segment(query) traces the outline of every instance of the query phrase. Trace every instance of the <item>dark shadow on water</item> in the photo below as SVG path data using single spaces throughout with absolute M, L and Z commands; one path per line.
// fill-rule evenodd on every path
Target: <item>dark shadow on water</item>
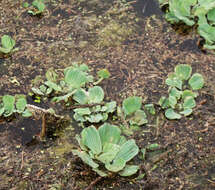
M 133 4 L 134 10 L 136 11 L 138 16 L 141 17 L 148 17 L 154 15 L 162 15 L 163 13 L 161 9 L 159 7 L 158 1 L 154 0 L 137 0 L 136 3 Z

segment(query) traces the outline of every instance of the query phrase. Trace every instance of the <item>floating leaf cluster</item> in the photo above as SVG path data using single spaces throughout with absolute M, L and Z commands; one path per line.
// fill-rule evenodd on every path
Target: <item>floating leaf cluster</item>
M 33 15 L 36 16 L 34 15 L 39 15 L 43 13 L 46 7 L 45 2 L 44 4 L 44 0 L 34 0 L 32 3 L 33 9 L 28 11 L 28 13 Z M 26 5 L 27 7 L 27 4 Z
M 73 64 L 72 66 L 65 69 L 64 72 L 64 76 L 62 80 L 58 80 L 58 76 L 55 71 L 51 70 L 47 71 L 46 76 L 47 81 L 44 82 L 39 88 L 33 87 L 32 90 L 34 94 L 44 96 L 48 96 L 52 94 L 54 94 L 54 98 L 52 100 L 56 102 L 63 101 L 67 102 L 71 96 L 72 97 L 79 89 L 79 93 L 82 87 L 85 87 L 86 83 L 93 82 L 93 76 L 88 74 L 89 68 L 84 64 L 79 65 L 77 64 Z
M 32 115 L 30 111 L 28 110 L 26 106 L 27 106 L 27 102 L 25 98 L 25 96 L 21 95 L 12 96 L 10 95 L 4 95 L 0 100 L 0 116 L 7 117 L 8 117 L 15 113 L 21 114 L 24 117 L 28 117 Z
M 204 48 L 211 49 L 215 49 L 215 1 L 213 0 L 159 0 L 161 6 L 167 6 L 168 4 L 168 9 L 165 16 L 168 21 L 172 23 L 177 23 L 182 22 L 189 26 L 197 25 L 197 30 L 200 36 L 202 36 L 205 40 Z
M 126 163 L 131 160 L 137 155 L 139 151 L 138 147 L 133 139 L 128 140 L 123 136 L 121 134 L 121 130 L 116 126 L 105 123 L 97 129 L 93 126 L 86 128 L 81 132 L 81 136 L 77 135 L 76 138 L 80 146 L 81 150 L 72 150 L 73 154 L 78 156 L 96 172 L 103 177 L 107 176 L 111 173 L 118 173 L 122 176 L 129 176 L 135 174 L 138 170 L 140 166 L 134 165 L 130 165 Z
M 0 52 L 6 54 L 13 52 L 11 51 L 15 51 L 19 48 L 15 48 L 14 50 L 15 43 L 15 39 L 14 41 L 10 36 L 6 35 L 3 35 L 1 38 L 1 44 L 2 46 L 0 48 Z
M 166 80 L 166 83 L 169 87 L 169 96 L 167 97 L 161 97 L 159 101 L 160 106 L 164 109 L 166 109 L 165 114 L 165 116 L 169 119 L 179 119 L 183 116 L 181 115 L 188 116 L 193 113 L 193 109 L 196 105 L 195 98 L 199 95 L 193 91 L 201 89 L 204 85 L 204 80 L 201 74 L 197 73 L 196 73 L 191 76 L 192 70 L 191 66 L 186 64 L 180 64 L 175 67 L 175 72 L 170 74 Z

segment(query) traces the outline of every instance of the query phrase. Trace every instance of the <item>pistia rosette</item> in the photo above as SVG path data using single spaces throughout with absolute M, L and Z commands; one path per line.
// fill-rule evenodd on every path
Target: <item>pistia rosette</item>
M 80 148 L 72 151 L 74 155 L 76 155 L 80 157 L 84 163 L 88 164 L 91 168 L 101 176 L 107 176 L 111 173 L 118 173 L 122 176 L 129 176 L 135 174 L 139 170 L 139 166 L 127 164 L 130 161 L 137 155 L 139 151 L 138 147 L 133 139 L 128 140 L 123 136 L 121 134 L 121 130 L 116 126 L 105 123 L 97 129 L 93 126 L 87 127 L 81 132 L 81 136 L 77 135 L 76 138 L 79 144 Z

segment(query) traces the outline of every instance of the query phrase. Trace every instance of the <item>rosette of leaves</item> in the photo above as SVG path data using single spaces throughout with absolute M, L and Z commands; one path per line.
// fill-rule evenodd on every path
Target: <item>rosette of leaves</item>
M 116 126 L 105 123 L 97 129 L 93 126 L 86 128 L 81 132 L 81 136 L 77 135 L 76 138 L 79 144 L 80 149 L 76 150 L 72 150 L 73 154 L 81 158 L 81 160 L 92 168 L 96 172 L 101 176 L 105 177 L 112 173 L 118 173 L 122 176 L 130 176 L 134 174 L 139 170 L 139 166 L 135 165 L 130 165 L 126 163 L 131 160 L 138 154 L 139 150 L 138 146 L 136 144 L 134 139 L 126 140 L 126 138 L 121 135 L 121 130 Z
M 130 96 L 132 97 L 129 97 L 124 100 L 123 101 L 122 106 L 123 118 L 124 116 L 125 120 L 129 120 L 130 125 L 133 126 L 140 126 L 146 124 L 148 122 L 147 117 L 144 111 L 144 110 L 141 109 L 142 105 L 142 98 L 140 97 L 134 96 Z
M 58 75 L 52 70 L 47 71 L 46 76 L 47 81 L 38 88 L 33 87 L 32 90 L 35 94 L 43 96 L 47 96 L 53 93 L 55 97 L 52 100 L 56 102 L 63 101 L 67 102 L 70 97 L 79 89 L 82 87 L 85 87 L 86 83 L 93 82 L 93 76 L 89 75 L 88 73 L 89 69 L 87 65 L 83 64 L 79 65 L 74 63 L 71 67 L 67 67 L 64 71 L 64 76 L 63 80 L 58 81 Z
M 159 0 L 160 4 L 162 7 L 168 5 L 168 8 L 165 16 L 168 21 L 172 23 L 184 22 L 185 24 L 189 26 L 193 26 L 194 24 L 198 24 L 197 30 L 200 36 L 202 36 L 205 40 L 205 42 L 204 47 L 208 49 L 215 49 L 215 44 L 214 46 L 215 40 L 215 1 L 213 0 L 163 0 Z
M 160 106 L 164 109 L 166 109 L 165 114 L 165 116 L 169 119 L 179 119 L 182 117 L 181 115 L 187 116 L 191 114 L 192 114 L 193 109 L 196 105 L 195 99 L 198 94 L 194 91 L 201 89 L 204 85 L 204 80 L 201 74 L 197 73 L 196 73 L 191 76 L 192 70 L 191 66 L 186 64 L 180 64 L 175 67 L 175 72 L 170 74 L 166 80 L 166 83 L 169 87 L 169 91 L 168 89 L 169 94 L 168 98 L 164 97 L 161 97 L 159 101 Z
M 46 6 L 44 2 L 44 0 L 35 0 L 32 2 L 33 10 L 29 10 L 28 13 L 33 15 L 36 16 L 34 15 L 39 15 L 43 13 L 45 10 Z
M 32 113 L 28 110 L 26 106 L 27 106 L 27 102 L 24 96 L 20 95 L 13 96 L 9 95 L 3 95 L 5 96 L 1 97 L 0 104 L 0 116 L 7 117 L 8 117 L 15 113 L 21 114 L 24 117 L 28 117 L 32 115 Z
M 6 54 L 10 53 L 17 50 L 19 49 L 17 48 L 14 49 L 15 44 L 15 40 L 13 40 L 10 36 L 6 35 L 3 35 L 1 38 L 1 44 L 2 46 L 0 48 L 0 52 Z
M 74 118 L 76 121 L 83 122 L 89 121 L 91 123 L 97 123 L 102 121 L 106 121 L 108 118 L 108 114 L 114 112 L 116 108 L 116 102 L 114 101 L 106 103 L 103 105 L 101 104 L 104 98 L 104 92 L 102 88 L 98 86 L 94 86 L 94 87 L 88 89 L 88 91 L 85 91 L 87 90 L 80 88 L 82 89 L 77 90 L 73 96 L 73 99 L 81 105 L 91 104 L 91 105 L 95 104 L 95 106 L 83 108 L 77 108 L 73 110 L 75 114 L 74 113 Z

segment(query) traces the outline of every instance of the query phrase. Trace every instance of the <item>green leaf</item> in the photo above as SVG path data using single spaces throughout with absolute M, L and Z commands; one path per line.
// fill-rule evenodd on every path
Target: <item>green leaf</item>
M 150 114 L 155 115 L 156 112 L 153 104 L 147 104 L 145 105 L 144 106 L 144 107 Z
M 113 113 L 116 109 L 116 101 L 111 101 L 113 102 L 106 103 L 105 105 L 107 108 L 106 112 L 109 113 Z
M 178 76 L 174 73 L 172 74 L 170 74 L 166 80 L 166 82 L 165 80 L 166 84 L 172 87 L 175 87 L 181 90 L 182 88 L 182 80 L 178 78 Z
M 108 169 L 108 170 L 113 172 L 117 172 L 121 170 L 125 167 L 126 163 L 126 161 L 121 158 L 119 158 L 115 160 L 114 159 L 113 163 L 109 163 L 105 164 L 106 169 Z
M 184 90 L 182 93 L 182 99 L 184 99 L 189 96 L 193 97 L 194 98 L 198 97 L 197 96 L 197 94 L 190 90 Z
M 70 68 L 66 71 L 65 78 L 65 82 L 70 86 L 73 88 L 77 88 L 77 89 L 85 85 L 88 81 L 87 77 L 85 73 L 79 69 L 75 68 L 76 69 L 72 68 Z
M 85 72 L 89 71 L 89 69 L 87 65 L 86 64 L 82 64 L 78 66 L 80 70 Z
M 73 116 L 76 121 L 81 122 L 85 122 L 86 120 L 87 119 L 83 116 L 79 114 L 75 113 Z
M 170 0 L 169 3 L 169 10 L 171 15 L 177 19 L 173 20 L 175 22 L 179 22 L 176 20 L 180 20 L 182 21 L 188 25 L 190 26 L 194 25 L 195 21 L 194 23 L 192 16 L 191 15 L 191 7 L 196 4 L 196 0 L 179 0 L 181 1 L 175 0 Z
M 54 102 L 58 102 L 63 101 L 67 102 L 70 97 L 76 92 L 74 91 L 72 92 L 62 96 L 55 97 L 51 100 Z
M 126 138 L 124 136 L 120 136 L 120 138 L 117 144 L 121 146 L 122 145 L 126 142 Z
M 83 139 L 83 144 L 90 149 L 93 153 L 97 155 L 101 153 L 102 149 L 101 139 L 100 138 L 99 133 L 95 127 L 93 126 L 89 126 L 91 127 L 86 128 L 81 132 L 81 136 Z
M 162 96 L 159 101 L 158 104 L 164 109 L 169 107 L 169 102 L 168 98 L 167 98 L 163 96 Z
M 95 86 L 89 89 L 89 103 L 101 103 L 103 101 L 104 97 L 104 92 L 102 88 L 98 86 Z
M 206 22 L 205 20 L 205 24 L 203 20 L 202 22 L 204 23 L 200 23 L 200 21 L 198 22 L 199 26 L 198 28 L 198 32 L 200 35 L 201 36 L 206 40 L 206 44 L 208 45 L 212 45 L 215 41 L 215 27 L 208 24 L 206 19 L 205 17 Z
M 144 160 L 146 155 L 146 148 L 142 148 L 141 150 L 142 156 L 143 161 Z
M 19 113 L 23 112 L 24 111 L 27 104 L 27 102 L 25 98 L 19 98 L 16 103 L 16 108 Z
M 74 112 L 80 115 L 90 115 L 91 113 L 90 109 L 88 108 L 77 108 L 73 110 Z
M 105 79 L 110 77 L 110 74 L 108 70 L 106 69 L 101 69 L 103 70 L 99 70 L 97 73 L 97 74 L 100 78 L 104 78 Z
M 9 52 L 12 50 L 15 45 L 15 40 L 13 40 L 10 36 L 6 35 L 3 35 L 1 39 L 1 41 L 2 47 L 9 50 Z
M 13 114 L 14 109 L 15 97 L 10 95 L 6 95 L 2 97 L 4 98 L 2 99 L 4 107 L 4 116 L 7 117 L 11 115 L 12 114 Z
M 75 137 L 75 138 L 78 142 L 80 147 L 81 147 L 82 150 L 87 151 L 87 147 L 85 147 L 85 145 L 83 143 L 83 139 L 81 139 L 80 135 L 77 134 Z
M 44 94 L 40 89 L 33 87 L 32 88 L 33 93 L 39 95 L 43 96 Z
M 193 110 L 189 108 L 186 108 L 186 109 L 180 112 L 180 114 L 184 114 L 182 115 L 187 116 L 191 115 Z
M 82 160 L 83 162 L 87 164 L 93 168 L 97 168 L 100 166 L 98 164 L 93 161 L 87 153 L 83 151 L 73 150 L 72 149 L 72 153 L 75 155 L 79 156 Z
M 159 148 L 159 144 L 155 143 L 153 144 L 151 144 L 146 147 L 147 149 L 153 151 L 158 149 Z
M 180 119 L 181 117 L 181 115 L 177 113 L 171 108 L 167 109 L 165 112 L 165 116 L 169 119 L 173 120 L 174 119 Z
M 120 150 L 120 146 L 115 144 L 109 143 L 105 143 L 104 147 L 103 148 L 103 153 L 99 155 L 100 156 L 96 158 L 104 164 L 109 163 L 114 159 L 116 155 L 119 151 Z
M 38 14 L 43 12 L 45 8 L 45 4 L 44 4 L 43 0 L 34 0 L 32 4 L 34 7 L 38 9 L 38 12 L 35 12 Z
M 210 10 L 207 15 L 208 20 L 212 23 L 215 24 L 215 8 L 214 8 Z
M 169 95 L 174 96 L 178 101 L 181 97 L 181 90 L 180 92 L 177 88 L 173 87 L 172 87 L 169 93 Z
M 140 125 L 138 126 L 143 125 L 147 123 L 148 123 L 147 117 L 144 111 L 142 110 L 137 110 L 134 114 L 130 119 L 130 121 L 129 121 L 131 125 Z
M 27 109 L 23 112 L 22 111 L 22 116 L 25 117 L 31 117 L 32 116 L 32 112 Z
M 197 90 L 201 89 L 204 85 L 204 79 L 201 74 L 197 73 L 193 74 L 188 83 L 189 83 L 189 84 L 193 90 Z
M 187 96 L 184 100 L 183 104 L 183 108 L 186 109 L 191 109 L 195 107 L 196 105 L 195 99 L 193 97 L 189 96 Z
M 103 172 L 105 171 L 100 170 L 97 168 L 93 168 L 93 172 L 94 171 L 99 175 L 102 177 L 104 177 L 108 176 L 107 173 Z
M 62 91 L 61 86 L 60 86 L 55 83 L 51 81 L 46 81 L 44 84 L 53 89 L 56 91 L 61 92 Z
M 88 100 L 88 96 L 86 91 L 85 90 L 81 88 L 82 89 L 78 89 L 75 93 L 74 92 L 73 99 L 80 104 L 87 104 Z
M 118 153 L 115 158 L 115 160 L 120 159 L 120 158 L 126 161 L 126 162 L 130 161 L 133 157 L 137 155 L 139 151 L 139 149 L 134 140 L 132 139 L 127 141 L 121 146 L 119 153 L 118 151 Z
M 141 97 L 131 96 L 133 97 L 129 97 L 123 101 L 123 108 L 124 112 L 126 115 L 130 115 L 140 109 L 142 105 L 142 99 Z
M 98 123 L 103 120 L 103 115 L 100 113 L 98 113 L 93 115 L 91 114 L 90 116 L 86 116 L 86 119 L 91 123 Z
M 57 78 L 58 76 L 53 67 L 49 68 L 45 75 L 47 80 L 52 82 L 56 82 L 57 80 Z
M 107 143 L 117 144 L 120 139 L 121 130 L 116 126 L 106 123 L 104 124 L 103 125 L 98 128 L 100 129 L 98 129 L 101 140 L 102 146 L 104 146 L 106 142 Z
M 169 95 L 168 101 L 171 108 L 172 107 L 174 110 L 176 103 L 177 105 L 177 99 L 173 96 Z
M 130 176 L 134 174 L 139 170 L 139 166 L 135 165 L 126 165 L 123 170 L 119 172 L 120 177 L 121 176 L 125 176 L 123 177 L 127 176 Z
M 184 80 L 188 80 L 190 78 L 192 71 L 192 69 L 190 65 L 184 64 L 179 64 L 181 65 L 177 65 L 175 68 L 175 73 L 179 79 Z

